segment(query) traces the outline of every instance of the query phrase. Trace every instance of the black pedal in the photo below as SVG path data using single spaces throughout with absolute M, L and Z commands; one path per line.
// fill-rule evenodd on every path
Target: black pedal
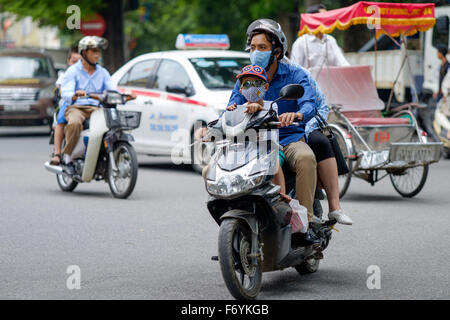
M 219 257 L 217 256 L 212 256 L 211 259 L 213 261 L 219 261 Z

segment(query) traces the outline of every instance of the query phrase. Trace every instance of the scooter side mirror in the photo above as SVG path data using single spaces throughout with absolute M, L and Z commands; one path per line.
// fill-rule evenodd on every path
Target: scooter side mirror
M 280 92 L 280 99 L 287 100 L 296 100 L 301 98 L 304 94 L 304 87 L 298 84 L 291 84 L 283 87 Z

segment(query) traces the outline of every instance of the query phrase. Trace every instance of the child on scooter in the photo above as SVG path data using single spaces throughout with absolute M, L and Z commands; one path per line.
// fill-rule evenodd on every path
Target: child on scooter
M 264 94 L 268 91 L 269 85 L 266 73 L 264 69 L 256 65 L 250 65 L 244 67 L 241 72 L 237 77 L 240 83 L 240 92 L 245 97 L 248 102 L 244 105 L 246 108 L 244 112 L 252 114 L 262 110 L 269 110 L 271 102 L 265 101 L 263 99 Z M 279 162 L 277 161 L 277 165 L 276 172 L 272 181 L 275 184 L 280 186 L 281 188 L 280 192 L 282 196 L 287 197 L 285 194 L 286 190 L 284 175 L 280 162 L 285 158 L 283 153 L 280 148 Z M 228 106 L 227 111 L 231 111 L 236 109 L 236 104 Z M 272 107 L 277 110 L 276 104 Z

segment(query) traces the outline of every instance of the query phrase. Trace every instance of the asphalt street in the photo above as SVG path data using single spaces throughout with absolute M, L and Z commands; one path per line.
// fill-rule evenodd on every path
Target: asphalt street
M 217 251 L 218 228 L 206 209 L 207 196 L 201 177 L 185 165 L 175 166 L 166 158 L 141 157 L 138 179 L 134 193 L 126 200 L 113 199 L 106 182 L 98 182 L 80 185 L 71 193 L 63 193 L 58 187 L 55 176 L 44 169 L 44 162 L 48 160 L 51 152 L 45 130 L 8 130 L 0 130 L 0 299 L 232 299 L 222 279 L 218 263 L 210 259 Z M 354 221 L 354 226 L 338 226 L 318 273 L 302 277 L 292 268 L 263 275 L 261 299 L 450 299 L 450 193 L 450 160 L 442 160 L 432 166 L 424 190 L 413 199 L 406 199 L 397 194 L 388 178 L 373 186 L 354 178 L 341 205 Z M 69 266 L 78 266 L 81 273 L 80 289 L 68 289 Z M 367 285 L 373 266 L 380 269 L 380 289 L 369 289 Z

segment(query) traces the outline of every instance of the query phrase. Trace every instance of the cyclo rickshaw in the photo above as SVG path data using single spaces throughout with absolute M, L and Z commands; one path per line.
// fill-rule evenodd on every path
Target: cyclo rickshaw
M 381 111 L 385 109 L 385 104 L 379 97 L 373 80 L 370 66 L 326 67 L 311 68 L 312 74 L 326 97 L 330 110 L 328 121 L 328 127 L 336 139 L 349 169 L 348 173 L 339 176 L 339 185 L 340 197 L 344 196 L 349 186 L 352 177 L 361 178 L 372 185 L 388 176 L 397 192 L 404 197 L 413 197 L 421 191 L 427 179 L 429 165 L 440 160 L 442 143 L 428 142 L 426 135 L 421 129 L 413 112 L 414 108 L 423 108 L 417 103 L 410 103 L 390 109 L 392 92 L 383 118 Z M 401 69 L 406 64 L 410 68 L 406 47 L 406 36 L 431 28 L 434 24 L 434 4 L 400 4 L 360 2 L 349 7 L 316 14 L 302 14 L 299 36 L 308 33 L 330 33 L 337 27 L 342 30 L 348 28 L 353 24 L 372 23 L 377 36 L 383 33 L 391 37 L 401 36 L 401 47 L 406 53 Z M 392 16 L 394 12 L 404 14 L 401 18 Z M 372 12 L 378 12 L 378 17 L 374 20 Z M 377 6 L 383 6 L 383 11 Z

